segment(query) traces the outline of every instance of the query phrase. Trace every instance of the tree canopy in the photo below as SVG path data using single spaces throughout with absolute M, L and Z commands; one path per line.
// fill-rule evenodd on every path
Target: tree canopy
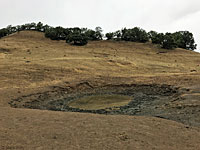
M 181 31 L 173 33 L 173 36 L 176 42 L 177 47 L 189 50 L 193 50 L 196 49 L 197 45 L 195 43 L 194 39 L 193 34 L 188 31 Z
M 152 42 L 153 44 L 157 44 L 161 47 L 167 49 L 181 48 L 189 50 L 193 50 L 196 49 L 197 45 L 195 42 L 194 38 L 192 33 L 188 31 L 180 31 L 173 33 L 159 33 L 155 31 L 151 31 L 147 33 L 144 29 L 138 27 L 134 27 L 129 29 L 125 28 L 118 30 L 114 32 L 110 32 L 105 34 L 105 38 L 108 40 L 124 41 L 139 42 L 143 43 L 148 42 Z M 45 37 L 49 38 L 52 40 L 66 40 L 66 42 L 75 45 L 85 45 L 89 42 L 87 41 L 92 41 L 103 40 L 104 35 L 102 33 L 103 31 L 101 27 L 96 27 L 95 30 L 84 28 L 80 28 L 76 27 L 72 28 L 64 28 L 60 26 L 56 27 L 52 27 L 48 25 L 44 25 L 44 24 L 40 22 L 36 23 L 32 22 L 34 23 L 29 23 L 21 25 L 14 26 L 10 25 L 5 28 L 0 29 L 0 38 L 1 38 L 10 34 L 21 31 L 26 30 L 33 30 L 45 33 Z

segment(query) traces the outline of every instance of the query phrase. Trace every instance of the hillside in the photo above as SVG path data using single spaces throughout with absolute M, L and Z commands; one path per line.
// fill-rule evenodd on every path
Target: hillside
M 198 149 L 200 137 L 200 83 L 200 54 L 195 52 L 182 49 L 169 50 L 161 49 L 157 46 L 150 43 L 118 42 L 110 41 L 96 41 L 90 42 L 85 46 L 74 46 L 67 44 L 63 41 L 53 41 L 44 37 L 43 33 L 32 31 L 23 31 L 0 39 L 0 138 L 0 149 L 111 149 Z M 110 92 L 119 94 L 122 91 L 133 91 L 139 93 L 131 96 L 140 98 L 141 93 L 146 96 L 144 109 L 135 116 L 123 115 L 103 115 L 87 113 L 51 111 L 46 110 L 53 106 L 42 106 L 50 101 L 54 102 L 61 99 L 66 99 L 69 94 L 71 96 L 91 94 L 96 95 L 100 90 L 104 95 Z M 155 101 L 149 103 L 149 95 L 153 98 L 158 96 L 159 102 Z M 158 109 L 152 106 L 157 103 Z M 40 101 L 35 104 L 34 101 Z M 146 111 L 154 111 L 151 113 Z

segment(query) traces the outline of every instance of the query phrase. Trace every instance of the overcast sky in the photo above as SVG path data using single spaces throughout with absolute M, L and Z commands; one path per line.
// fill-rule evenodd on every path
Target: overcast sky
M 10 24 L 15 25 L 33 22 L 38 22 L 40 21 L 46 24 L 54 26 L 73 27 L 77 26 L 80 27 L 87 27 L 93 29 L 97 26 L 101 26 L 105 32 L 115 31 L 124 27 L 128 27 L 131 28 L 137 26 L 142 28 L 148 31 L 153 30 L 160 32 L 173 32 L 177 31 L 188 30 L 194 34 L 195 40 L 198 45 L 198 50 L 200 53 L 200 0 L 169 0 L 165 1 L 161 0 L 0 0 L 0 28 L 5 27 Z

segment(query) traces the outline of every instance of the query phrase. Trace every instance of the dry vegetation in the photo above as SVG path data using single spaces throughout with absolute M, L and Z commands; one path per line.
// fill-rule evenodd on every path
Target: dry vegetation
M 11 108 L 8 102 L 18 97 L 34 93 L 43 92 L 57 88 L 61 89 L 70 86 L 76 85 L 86 81 L 97 86 L 108 84 L 145 84 L 167 84 L 188 89 L 189 93 L 180 95 L 184 100 L 171 102 L 167 107 L 183 108 L 184 107 L 193 107 L 200 108 L 200 54 L 190 51 L 181 49 L 171 50 L 160 49 L 154 45 L 147 43 L 117 42 L 105 41 L 89 42 L 87 46 L 80 47 L 72 46 L 60 41 L 53 41 L 46 39 L 42 33 L 30 31 L 23 31 L 0 39 L 0 149 L 103 149 L 200 149 L 200 128 L 188 126 L 172 121 L 153 117 L 113 116 L 64 112 L 57 112 L 49 111 Z M 200 118 L 192 118 L 197 120 Z

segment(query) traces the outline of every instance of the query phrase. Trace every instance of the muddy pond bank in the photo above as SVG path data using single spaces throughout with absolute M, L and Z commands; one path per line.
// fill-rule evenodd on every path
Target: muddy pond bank
M 187 92 L 187 89 L 182 89 L 168 85 L 163 85 L 151 84 L 147 85 L 143 84 L 140 85 L 136 84 L 127 84 L 109 85 L 99 86 L 95 87 L 88 82 L 84 82 L 78 84 L 74 86 L 60 87 L 56 87 L 51 91 L 47 91 L 43 93 L 37 93 L 24 96 L 11 100 L 10 105 L 15 108 L 23 108 L 36 109 L 57 111 L 72 112 L 76 112 L 91 113 L 113 115 L 127 115 L 148 116 L 152 116 L 172 120 L 183 123 L 187 125 L 196 126 L 200 126 L 199 121 L 194 119 L 198 113 L 196 108 L 185 108 L 171 107 L 173 102 L 181 101 L 183 99 L 180 95 Z M 79 108 L 69 104 L 73 103 L 78 105 L 76 106 L 87 104 L 91 102 L 91 97 L 95 98 L 100 96 L 105 97 L 105 95 L 111 97 L 115 96 L 124 97 L 129 97 L 130 99 L 129 103 L 124 103 L 124 105 L 117 105 L 116 103 L 112 103 L 108 108 L 106 104 L 102 103 L 95 104 L 94 102 L 89 104 L 89 106 L 94 105 L 102 105 L 99 107 L 94 107 L 98 109 L 81 109 L 86 107 Z M 80 102 L 83 99 L 87 99 L 89 97 L 90 101 L 85 101 L 84 104 Z M 81 104 L 76 104 L 79 102 Z

